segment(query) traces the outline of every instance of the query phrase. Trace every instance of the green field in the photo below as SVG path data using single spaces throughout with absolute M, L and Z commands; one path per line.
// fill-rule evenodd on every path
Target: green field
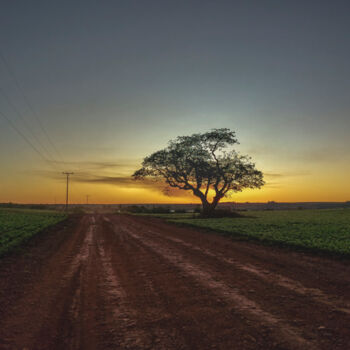
M 155 215 L 164 218 L 172 222 L 213 230 L 232 237 L 244 237 L 272 244 L 295 247 L 310 250 L 350 256 L 350 209 L 323 210 L 300 210 L 278 211 L 255 211 L 243 212 L 244 218 L 196 219 L 191 218 L 193 214 L 175 214 Z
M 53 211 L 17 209 L 0 209 L 0 256 L 4 255 L 20 245 L 42 230 L 63 220 L 67 217 L 65 214 Z

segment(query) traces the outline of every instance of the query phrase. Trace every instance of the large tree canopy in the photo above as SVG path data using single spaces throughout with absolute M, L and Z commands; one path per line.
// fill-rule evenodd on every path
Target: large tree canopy
M 239 192 L 246 188 L 259 188 L 264 185 L 263 174 L 255 168 L 255 164 L 251 162 L 251 158 L 238 153 L 233 146 L 238 143 L 234 132 L 225 128 L 220 129 L 214 129 L 208 132 L 178 137 L 170 142 L 165 149 L 155 152 L 143 160 L 142 167 L 133 174 L 134 179 L 142 179 L 146 177 L 151 177 L 155 179 L 163 179 L 169 187 L 192 191 L 194 195 L 202 200 L 204 214 L 209 216 L 223 197 L 235 192 Z M 211 201 L 207 199 L 212 197 Z

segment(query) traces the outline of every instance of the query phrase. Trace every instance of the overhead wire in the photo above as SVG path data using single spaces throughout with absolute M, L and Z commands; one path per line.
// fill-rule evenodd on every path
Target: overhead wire
M 46 162 L 48 162 L 51 166 L 55 168 L 56 172 L 58 170 L 54 164 L 54 163 L 51 162 L 30 140 L 16 125 L 7 115 L 0 111 L 0 114 L 9 124 L 18 134 L 21 138 L 23 138 L 28 145 Z
M 65 163 L 61 154 L 58 150 L 53 141 L 50 137 L 44 125 L 38 115 L 38 114 L 24 92 L 24 91 L 15 73 L 10 64 L 7 60 L 4 55 L 0 49 L 0 58 L 4 64 L 4 65 L 15 83 L 15 84 L 17 88 L 20 92 L 22 96 L 24 101 L 28 107 L 32 114 L 36 120 L 40 128 L 54 151 L 55 152 L 62 163 Z
M 0 93 L 5 99 L 9 105 L 17 115 L 31 135 L 32 139 L 33 137 L 37 143 L 44 151 L 45 154 L 46 152 L 45 158 L 46 158 L 55 163 L 58 165 L 58 163 L 52 155 L 51 153 L 43 144 L 32 129 L 23 115 L 16 107 L 9 96 L 6 94 L 4 90 L 0 87 Z

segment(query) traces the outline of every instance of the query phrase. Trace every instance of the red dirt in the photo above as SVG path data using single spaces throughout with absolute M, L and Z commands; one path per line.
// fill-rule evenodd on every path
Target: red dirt
M 35 239 L 23 251 L 0 260 L 0 349 L 231 349 L 350 349 L 350 265 L 346 262 L 239 241 L 233 241 L 215 234 L 207 234 L 193 229 L 174 226 L 155 219 L 105 214 L 93 214 L 76 218 Z

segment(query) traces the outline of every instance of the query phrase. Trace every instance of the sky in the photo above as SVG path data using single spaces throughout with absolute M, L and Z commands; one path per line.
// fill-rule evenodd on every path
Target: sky
M 350 6 L 348 1 L 279 1 L 193 1 L 169 0 L 39 1 L 2 1 L 0 19 L 0 77 L 0 202 L 43 203 L 62 203 L 65 198 L 65 179 L 62 171 L 71 171 L 71 203 L 85 203 L 87 194 L 93 203 L 194 203 L 198 200 L 183 191 L 166 196 L 158 186 L 130 181 L 130 175 L 139 168 L 144 157 L 166 146 L 168 141 L 177 137 L 224 127 L 236 131 L 239 142 L 238 151 L 251 156 L 256 165 L 265 175 L 266 185 L 261 189 L 242 191 L 225 200 L 242 202 L 289 201 L 350 201 L 350 168 Z M 24 137 L 35 147 L 30 146 Z

